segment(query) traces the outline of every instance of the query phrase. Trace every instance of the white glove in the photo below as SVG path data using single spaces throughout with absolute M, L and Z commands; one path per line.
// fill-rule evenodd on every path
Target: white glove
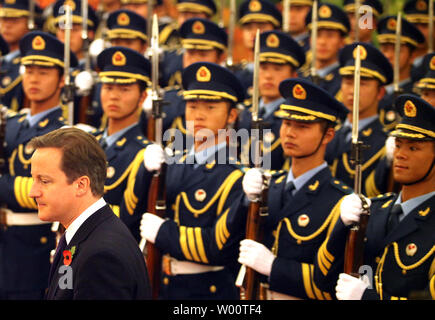
M 369 285 L 369 284 L 360 279 L 344 273 L 341 273 L 337 282 L 336 291 L 336 295 L 337 299 L 342 300 L 361 300 L 364 292 Z
M 246 266 L 251 268 L 264 275 L 270 276 L 271 271 L 273 262 L 276 257 L 271 251 L 262 244 L 252 240 L 246 239 L 240 242 L 240 252 L 238 262 Z
M 263 181 L 262 172 L 258 169 L 254 168 L 249 170 L 245 173 L 242 183 L 243 189 L 245 193 L 249 200 L 255 200 L 260 193 L 261 195 L 263 185 Z
M 150 144 L 152 145 L 147 146 L 144 152 L 144 165 L 147 170 L 151 172 L 156 171 L 160 169 L 162 164 L 165 160 L 164 150 L 159 145 L 155 144 Z
M 352 194 L 345 196 L 340 206 L 340 216 L 343 223 L 347 226 L 354 224 L 359 222 L 362 211 L 362 204 L 361 200 L 357 194 L 353 193 Z M 371 199 L 365 198 L 369 207 L 371 204 Z
M 387 162 L 391 167 L 392 162 L 393 162 L 395 146 L 395 137 L 391 136 L 389 136 L 386 140 L 385 144 L 386 150 L 386 156 Z
M 91 73 L 87 71 L 81 71 L 75 78 L 75 86 L 77 89 L 76 93 L 80 95 L 85 95 L 89 93 L 92 88 L 94 81 L 93 77 Z
M 155 240 L 159 230 L 161 226 L 165 220 L 161 218 L 156 215 L 149 213 L 145 213 L 142 217 L 140 225 L 140 232 L 141 238 L 143 238 L 152 243 L 155 243 Z

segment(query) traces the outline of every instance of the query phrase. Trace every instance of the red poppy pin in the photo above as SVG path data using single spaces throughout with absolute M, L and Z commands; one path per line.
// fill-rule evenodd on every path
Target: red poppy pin
M 64 262 L 63 260 L 64 265 L 69 266 L 71 264 L 73 256 L 75 252 L 76 247 L 74 246 L 70 249 L 72 250 L 64 250 L 63 252 Z

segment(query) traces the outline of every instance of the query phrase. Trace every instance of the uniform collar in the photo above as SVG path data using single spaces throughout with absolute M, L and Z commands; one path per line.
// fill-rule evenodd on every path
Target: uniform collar
M 402 219 L 416 208 L 429 199 L 434 196 L 435 196 L 435 191 L 433 191 L 423 195 L 410 199 L 404 202 L 402 202 L 402 192 L 400 192 L 395 202 L 395 204 L 400 204 L 402 208 L 403 215 L 400 218 L 401 221 Z
M 190 150 L 187 156 L 186 163 L 192 163 L 193 160 L 192 157 L 196 158 L 194 160 L 195 166 L 202 165 L 204 164 L 213 162 L 217 158 L 215 155 L 218 151 L 226 147 L 226 142 L 223 142 L 216 145 L 211 146 L 203 150 L 196 152 L 195 152 L 194 148 L 190 149 Z M 188 162 L 187 159 L 191 159 Z
M 260 99 L 259 104 L 259 109 L 266 109 L 262 118 L 264 119 L 268 117 L 271 114 L 278 109 L 281 104 L 285 101 L 285 99 L 281 97 L 269 103 L 264 103 L 263 98 Z
M 318 69 L 317 71 L 318 75 L 322 78 L 326 77 L 332 70 L 340 66 L 338 61 L 334 63 L 321 69 Z
M 40 112 L 32 116 L 30 113 L 31 112 L 27 113 L 26 118 L 29 124 L 29 127 L 32 127 L 39 122 L 45 117 L 52 112 L 56 111 L 60 109 L 60 106 L 56 106 L 56 107 L 51 108 L 42 112 Z
M 286 184 L 292 181 L 295 187 L 293 194 L 294 194 L 299 190 L 315 175 L 322 170 L 326 168 L 327 168 L 327 164 L 328 163 L 324 162 L 322 164 L 308 171 L 296 178 L 295 179 L 291 169 L 290 170 L 287 176 Z
M 129 130 L 138 124 L 136 123 L 122 129 L 119 131 L 109 136 L 108 136 L 107 132 L 107 128 L 103 133 L 102 139 L 103 138 L 104 138 L 107 144 L 107 148 L 114 144 L 117 141 Z

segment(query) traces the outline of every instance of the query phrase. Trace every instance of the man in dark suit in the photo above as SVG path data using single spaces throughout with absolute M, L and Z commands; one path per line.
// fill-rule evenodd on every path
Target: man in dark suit
M 29 195 L 37 201 L 39 218 L 44 221 L 59 221 L 66 230 L 59 243 L 49 276 L 49 286 L 45 299 L 54 300 L 113 299 L 150 299 L 149 284 L 145 262 L 136 242 L 127 228 L 114 214 L 102 197 L 106 175 L 106 155 L 93 136 L 78 129 L 72 128 L 63 128 L 33 139 L 30 143 L 35 150 L 31 160 L 33 184 Z

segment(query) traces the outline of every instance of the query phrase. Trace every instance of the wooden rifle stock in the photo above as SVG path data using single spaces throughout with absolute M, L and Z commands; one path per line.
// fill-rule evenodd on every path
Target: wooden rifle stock
M 369 216 L 369 214 L 362 214 L 360 217 L 360 221 L 358 226 L 354 226 L 349 232 L 348 237 L 346 243 L 345 255 L 344 266 L 344 272 L 355 277 L 359 277 L 359 268 L 363 265 L 364 261 L 364 251 L 365 237 Z
M 154 174 L 151 181 L 148 197 L 148 203 L 147 212 L 154 214 L 162 218 L 164 218 L 166 214 L 166 201 L 165 186 L 166 164 L 162 164 L 161 170 L 155 173 Z M 152 290 L 152 297 L 154 300 L 158 300 L 160 286 L 161 264 L 161 255 L 160 250 L 155 247 L 156 246 L 147 240 L 144 250 L 146 262 Z
M 258 242 L 262 242 L 263 238 L 263 228 L 264 220 L 268 213 L 267 201 L 268 197 L 268 187 L 270 179 L 266 176 L 265 182 L 265 186 L 260 197 L 257 201 L 251 201 L 248 209 L 248 213 L 245 238 Z M 251 268 L 243 266 L 241 270 L 245 269 L 244 274 L 243 284 L 239 285 L 240 289 L 240 300 L 257 300 L 260 296 L 260 281 L 259 283 L 260 274 Z
M 7 112 L 7 108 L 1 105 L 0 106 L 0 174 L 4 174 L 6 171 L 6 152 L 5 148 L 6 136 L 6 124 Z

